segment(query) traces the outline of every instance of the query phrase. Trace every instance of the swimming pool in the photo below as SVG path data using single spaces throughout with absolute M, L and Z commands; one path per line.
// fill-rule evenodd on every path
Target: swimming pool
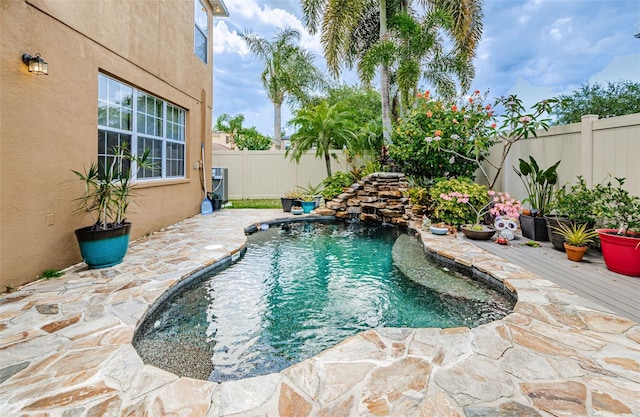
M 305 222 L 286 224 L 253 234 L 248 238 L 246 255 L 234 265 L 209 277 L 169 298 L 144 322 L 133 343 L 144 361 L 180 375 L 215 381 L 225 381 L 276 372 L 312 356 L 350 336 L 364 330 L 382 327 L 472 327 L 501 318 L 511 311 L 513 300 L 471 279 L 447 272 L 445 267 L 429 261 L 416 238 L 397 228 L 330 222 Z

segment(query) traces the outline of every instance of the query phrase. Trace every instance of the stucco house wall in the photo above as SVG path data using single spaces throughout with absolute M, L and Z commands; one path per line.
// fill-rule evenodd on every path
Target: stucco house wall
M 194 54 L 194 0 L 167 1 L 157 0 L 133 1 L 122 0 L 98 1 L 14 0 L 0 2 L 1 44 L 0 69 L 0 292 L 37 279 L 45 269 L 61 269 L 82 261 L 74 234 L 75 229 L 92 224 L 90 217 L 74 214 L 77 199 L 84 187 L 70 170 L 80 170 L 97 158 L 98 104 L 98 76 L 102 73 L 186 110 L 186 178 L 139 182 L 135 207 L 129 211 L 128 220 L 133 223 L 131 239 L 134 239 L 199 213 L 203 195 L 200 176 L 201 142 L 206 146 L 205 155 L 211 155 L 212 73 L 212 41 L 209 36 L 207 65 Z M 41 55 L 49 65 L 48 76 L 30 74 L 21 59 L 23 53 Z M 220 10 L 220 1 L 202 0 L 208 11 L 208 34 L 212 33 L 212 15 Z

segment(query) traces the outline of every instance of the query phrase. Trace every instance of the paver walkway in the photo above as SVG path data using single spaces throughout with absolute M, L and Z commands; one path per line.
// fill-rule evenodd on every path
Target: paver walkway
M 230 210 L 189 219 L 133 243 L 123 264 L 102 270 L 74 270 L 57 279 L 33 283 L 0 298 L 0 415 L 5 416 L 286 416 L 581 416 L 640 415 L 640 328 L 635 322 L 612 313 L 601 307 L 461 239 L 419 233 L 429 251 L 489 273 L 517 292 L 519 300 L 513 313 L 504 319 L 472 329 L 380 329 L 363 332 L 326 351 L 276 374 L 219 384 L 184 378 L 144 364 L 131 345 L 134 330 L 153 301 L 183 278 L 237 252 L 245 242 L 243 227 L 283 215 L 273 210 Z

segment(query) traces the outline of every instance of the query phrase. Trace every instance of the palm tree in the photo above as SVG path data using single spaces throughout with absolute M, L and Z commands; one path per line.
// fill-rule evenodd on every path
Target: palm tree
M 298 129 L 291 137 L 291 147 L 287 150 L 286 155 L 299 162 L 303 153 L 315 147 L 317 157 L 324 157 L 328 177 L 332 176 L 330 154 L 330 149 L 341 149 L 349 146 L 355 139 L 354 127 L 351 122 L 351 112 L 345 109 L 338 103 L 330 106 L 325 99 L 320 104 L 313 106 L 305 106 L 297 111 L 294 118 L 288 123 Z
M 413 17 L 412 0 L 351 0 L 348 7 L 344 7 L 344 2 L 339 0 L 301 0 L 305 21 L 311 33 L 316 33 L 321 27 L 321 39 L 327 64 L 333 75 L 337 75 L 342 64 L 352 67 L 354 63 L 362 61 L 367 51 L 377 44 L 379 48 L 374 57 L 368 58 L 380 67 L 380 82 L 382 115 L 385 142 L 390 143 L 391 120 L 390 115 L 389 81 L 390 77 L 389 66 L 394 61 L 395 45 L 385 42 L 389 39 L 387 18 L 404 12 Z M 457 49 L 461 55 L 467 56 L 470 63 L 482 33 L 482 19 L 481 0 L 416 0 L 417 3 L 428 11 L 447 13 L 451 18 L 451 25 L 444 28 L 451 36 Z
M 441 10 L 431 10 L 420 20 L 404 12 L 392 16 L 389 20 L 389 37 L 375 43 L 364 53 L 358 64 L 358 72 L 361 79 L 368 84 L 375 75 L 377 67 L 383 61 L 390 67 L 391 81 L 395 91 L 392 102 L 392 110 L 395 116 L 412 107 L 417 92 L 419 80 L 425 79 L 436 88 L 440 97 L 452 97 L 456 95 L 456 79 L 465 91 L 468 88 L 474 75 L 474 70 L 471 59 L 463 49 L 445 50 L 444 41 L 438 32 L 443 28 L 449 28 L 454 21 L 449 14 Z
M 281 108 L 285 98 L 294 102 L 305 102 L 313 89 L 323 86 L 324 79 L 321 73 L 313 64 L 313 55 L 295 44 L 300 39 L 300 34 L 296 29 L 287 28 L 278 32 L 271 42 L 254 33 L 247 32 L 242 36 L 252 54 L 258 58 L 265 66 L 261 76 L 261 81 L 270 100 L 274 105 L 274 141 L 277 149 L 281 149 Z
M 238 114 L 233 117 L 226 113 L 219 116 L 216 121 L 215 129 L 219 131 L 225 132 L 230 134 L 231 149 L 233 149 L 235 145 L 235 136 L 243 131 L 243 123 L 245 119 L 244 114 Z

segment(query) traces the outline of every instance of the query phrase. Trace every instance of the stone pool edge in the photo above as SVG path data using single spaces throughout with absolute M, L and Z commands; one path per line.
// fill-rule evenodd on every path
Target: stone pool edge
M 640 363 L 640 330 L 637 325 L 464 241 L 418 232 L 428 251 L 491 274 L 519 294 L 514 312 L 504 319 L 472 329 L 391 329 L 371 330 L 349 338 L 338 345 L 277 374 L 218 384 L 185 378 L 142 364 L 131 344 L 134 329 L 156 299 L 189 274 L 239 251 L 246 239 L 237 221 L 256 224 L 278 211 L 233 211 L 239 218 L 221 226 L 225 216 L 194 217 L 134 243 L 125 265 L 104 271 L 73 271 L 64 279 L 31 284 L 3 297 L 0 307 L 0 348 L 19 370 L 2 365 L 8 377 L 0 385 L 0 412 L 34 414 L 44 410 L 56 416 L 73 409 L 80 415 L 113 412 L 134 415 L 148 412 L 152 415 L 189 410 L 196 415 L 219 416 L 267 414 L 284 415 L 293 410 L 309 415 L 388 415 L 446 412 L 458 416 L 493 409 L 566 413 L 583 404 L 584 410 L 640 413 L 640 404 L 628 394 L 638 390 L 640 378 L 632 363 Z M 165 244 L 193 246 L 210 241 L 223 242 L 224 249 L 214 254 L 187 248 L 165 259 L 146 260 L 158 251 L 152 245 L 160 239 Z M 539 369 L 514 369 L 517 358 L 533 360 Z M 57 305 L 60 311 L 49 314 L 33 312 Z M 93 298 L 87 301 L 81 294 L 88 287 L 93 288 Z M 477 388 L 480 381 L 490 381 L 490 388 Z M 553 400 L 546 394 L 550 386 L 557 395 Z M 228 237 L 213 236 L 223 228 Z M 561 368 L 561 373 L 553 373 L 551 364 Z M 201 233 L 203 226 L 211 227 L 211 232 Z M 171 232 L 179 232 L 175 238 L 167 235 Z M 29 326 L 30 319 L 40 327 Z

